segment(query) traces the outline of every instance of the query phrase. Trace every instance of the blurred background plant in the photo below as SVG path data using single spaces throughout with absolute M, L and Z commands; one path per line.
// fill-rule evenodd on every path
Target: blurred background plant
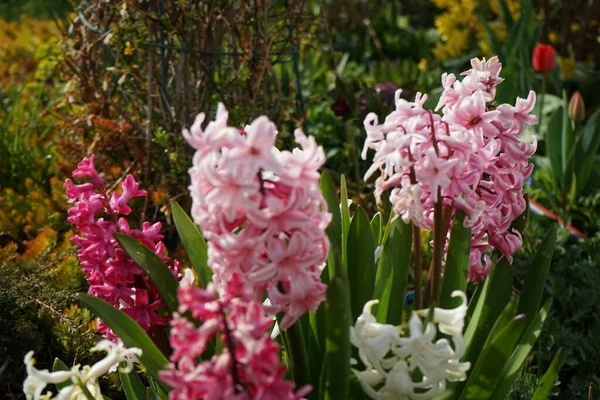
M 437 103 L 441 71 L 461 72 L 473 56 L 500 55 L 505 83 L 499 86 L 498 101 L 536 89 L 541 127 L 526 134 L 538 136 L 536 167 L 528 189 L 531 197 L 580 230 L 587 238 L 575 239 L 565 229 L 555 253 L 545 296 L 556 299 L 548 323 L 522 376 L 513 387 L 511 398 L 528 399 L 559 348 L 564 346 L 568 361 L 553 392 L 561 399 L 587 398 L 589 384 L 600 384 L 600 346 L 597 338 L 600 220 L 600 194 L 597 147 L 597 111 L 600 105 L 600 3 L 583 0 L 434 0 L 430 1 L 292 0 L 199 2 L 166 0 L 137 1 L 11 0 L 0 3 L 0 216 L 0 320 L 5 330 L 0 333 L 0 391 L 18 399 L 22 373 L 16 366 L 26 349 L 35 349 L 42 367 L 49 366 L 51 353 L 67 361 L 80 357 L 93 342 L 93 320 L 88 310 L 74 306 L 71 294 L 83 284 L 68 237 L 62 181 L 84 154 L 99 153 L 98 167 L 112 183 L 131 172 L 150 190 L 146 206 L 132 217 L 164 221 L 168 247 L 176 248 L 168 201 L 177 198 L 184 205 L 191 153 L 179 134 L 201 110 L 213 113 L 218 100 L 227 103 L 232 123 L 241 126 L 265 112 L 283 128 L 279 136 L 283 148 L 291 144 L 293 128 L 299 125 L 315 137 L 327 152 L 327 167 L 338 184 L 341 173 L 348 177 L 349 196 L 371 216 L 376 211 L 371 184 L 361 181 L 368 164 L 358 158 L 365 135 L 362 122 L 368 111 L 383 117 L 394 107 L 394 91 L 402 87 L 402 97 L 413 98 L 416 91 L 429 93 L 428 105 Z M 526 265 L 551 220 L 540 215 L 530 222 L 524 248 L 514 260 L 515 288 L 519 289 Z M 533 50 L 540 43 L 551 45 L 556 50 L 556 67 L 544 74 L 532 67 Z M 576 164 L 587 158 L 588 180 L 569 178 L 562 160 L 558 171 L 555 153 Z M 567 100 L 578 90 L 585 104 L 584 121 L 566 125 L 569 106 Z M 429 257 L 429 237 L 422 237 L 423 257 Z M 3 369 L 6 350 L 11 364 Z M 600 398 L 600 387 L 591 396 Z

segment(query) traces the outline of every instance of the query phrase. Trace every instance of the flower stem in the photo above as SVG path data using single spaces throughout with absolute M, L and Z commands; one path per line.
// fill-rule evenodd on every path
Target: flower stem
M 298 387 L 302 386 L 307 383 L 308 383 L 307 378 L 309 376 L 308 357 L 303 336 L 301 321 L 297 320 L 291 327 L 286 330 L 284 343 L 290 358 L 294 381 Z
M 81 389 L 83 394 L 86 398 L 88 400 L 96 400 L 94 396 L 92 395 L 84 382 L 83 383 L 80 379 L 76 379 L 78 380 L 78 385 Z
M 422 295 L 421 258 L 421 249 L 420 228 L 413 225 L 413 235 L 414 257 L 414 276 L 415 304 L 414 308 L 418 310 L 422 308 Z
M 224 332 L 227 345 L 230 356 L 231 364 L 231 372 L 235 394 L 240 393 L 240 381 L 238 372 L 237 367 L 237 362 L 235 354 L 235 347 L 230 329 L 227 323 L 227 319 L 223 305 L 219 303 L 221 315 L 223 319 Z
M 441 283 L 441 269 L 442 255 L 444 244 L 443 215 L 442 214 L 442 202 L 441 191 L 438 187 L 438 200 L 434 206 L 434 238 L 433 261 L 433 265 L 431 289 L 431 301 L 437 305 Z
M 539 109 L 538 130 L 538 134 L 540 134 L 542 129 L 543 112 L 545 99 L 546 87 L 546 74 L 543 74 L 542 79 L 541 96 L 539 105 Z

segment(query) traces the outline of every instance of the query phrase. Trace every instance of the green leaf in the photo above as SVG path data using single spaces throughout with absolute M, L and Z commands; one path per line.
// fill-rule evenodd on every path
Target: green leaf
M 577 146 L 575 170 L 577 186 L 577 193 L 581 192 L 585 186 L 595 165 L 595 157 L 600 147 L 600 110 L 591 116 L 582 130 L 580 138 L 578 141 Z
M 463 225 L 465 213 L 459 210 L 455 215 L 454 222 L 450 236 L 449 244 L 441 290 L 439 303 L 440 308 L 448 309 L 458 307 L 461 303 L 460 298 L 451 298 L 452 291 L 459 290 L 466 293 L 469 263 L 471 240 L 471 230 Z
M 179 236 L 198 277 L 201 281 L 203 288 L 212 281 L 212 270 L 208 265 L 207 245 L 200 231 L 197 226 L 190 218 L 180 205 L 176 201 L 171 201 L 171 209 L 175 225 Z
M 571 119 L 568 114 L 568 100 L 566 95 L 566 91 L 563 91 L 562 122 L 561 151 L 561 168 L 564 179 L 571 178 L 567 175 L 567 171 L 569 168 L 569 161 L 571 161 L 571 157 L 574 141 L 574 133 Z M 570 182 L 564 181 L 566 187 L 570 187 Z
M 103 300 L 83 293 L 79 293 L 78 297 L 81 302 L 103 320 L 122 341 L 129 348 L 137 347 L 141 349 L 143 353 L 140 359 L 141 363 L 145 366 L 148 373 L 153 377 L 158 379 L 158 372 L 166 367 L 168 361 L 164 354 L 158 349 L 152 340 L 140 326 L 129 316 Z
M 325 400 L 344 399 L 348 398 L 348 393 L 350 366 L 350 340 L 349 335 L 351 323 L 351 317 L 349 291 L 345 270 L 341 265 L 339 256 L 334 259 L 335 264 L 332 269 L 336 272 L 328 285 L 327 298 L 325 302 L 326 320 L 326 355 Z
M 532 400 L 545 400 L 549 398 L 551 394 L 552 389 L 555 385 L 560 371 L 566 359 L 566 353 L 562 347 L 561 347 L 555 356 L 550 366 L 543 376 L 541 381 L 534 394 Z
M 121 383 L 122 388 L 128 400 L 144 400 L 146 397 L 146 388 L 142 382 L 140 378 L 134 368 L 128 373 L 123 372 L 119 367 L 119 375 Z
M 563 135 L 562 131 L 563 127 L 563 106 L 555 111 L 550 120 L 548 125 L 546 141 L 546 149 L 550 163 L 555 187 L 559 190 L 562 190 L 564 178 L 562 171 L 562 139 Z
M 511 267 L 507 260 L 503 259 L 497 264 L 493 266 L 489 275 L 486 279 L 485 285 L 479 298 L 475 309 L 467 326 L 464 336 L 466 348 L 466 353 L 463 359 L 473 363 L 482 350 L 483 346 L 489 335 L 496 321 L 510 300 L 512 292 L 512 274 Z
M 536 315 L 527 328 L 510 358 L 499 375 L 493 394 L 489 399 L 496 400 L 504 400 L 513 383 L 518 377 L 523 364 L 531 351 L 541 332 L 542 327 L 551 306 L 551 300 L 549 299 Z
M 368 217 L 365 211 L 359 206 L 351 221 L 348 234 L 347 257 L 347 271 L 350 289 L 350 296 L 353 321 L 361 314 L 364 304 L 371 299 L 373 291 L 375 279 L 375 264 L 374 259 L 375 245 Z
M 176 294 L 178 286 L 178 282 L 172 272 L 162 260 L 157 255 L 144 245 L 132 237 L 121 233 L 115 233 L 114 236 L 124 250 L 149 277 L 155 286 L 168 309 L 171 313 L 177 311 L 177 301 Z
M 382 238 L 383 231 L 382 226 L 382 216 L 381 212 L 377 212 L 373 217 L 371 220 L 370 225 L 373 236 L 374 242 L 377 245 L 375 246 L 379 245 Z
M 551 261 L 557 238 L 557 225 L 555 222 L 548 231 L 538 251 L 534 257 L 530 265 L 525 279 L 519 304 L 518 313 L 522 313 L 526 314 L 529 321 L 533 319 L 539 309 Z
M 378 299 L 379 303 L 374 308 L 374 314 L 376 317 L 377 321 L 384 323 L 388 320 L 388 313 L 390 306 L 392 292 L 393 276 L 392 265 L 393 265 L 391 252 L 388 245 L 384 245 L 378 263 L 375 287 L 373 295 L 373 299 Z
M 151 388 L 146 388 L 145 397 L 143 397 L 147 400 L 159 400 L 163 399 L 156 391 Z
M 54 372 L 61 371 L 69 371 L 70 369 L 63 361 L 58 358 L 55 358 L 53 365 L 52 371 Z M 56 385 L 57 391 L 59 391 L 65 387 L 69 386 L 72 383 L 70 379 L 68 379 L 63 382 L 54 384 Z
M 347 269 L 347 245 L 348 235 L 350 224 L 350 219 L 347 188 L 345 176 L 342 173 L 341 177 L 340 190 L 340 202 L 341 216 L 342 238 L 342 260 L 343 264 Z
M 332 252 L 337 251 L 340 255 L 342 252 L 342 226 L 340 210 L 340 204 L 335 185 L 329 172 L 326 170 L 321 174 L 320 188 L 328 208 L 328 212 L 332 215 L 332 219 L 326 230 L 329 239 L 331 244 Z
M 509 324 L 502 329 L 482 350 L 464 388 L 459 399 L 480 400 L 488 400 L 494 389 L 494 385 L 498 381 L 499 375 L 512 353 L 519 340 L 524 329 L 526 320 L 524 315 L 518 315 L 511 320 Z
M 394 307 L 389 307 L 387 313 L 387 324 L 399 325 L 403 322 L 402 317 L 404 306 L 407 282 L 411 264 L 412 246 L 412 224 L 406 224 L 399 218 L 392 223 L 393 224 L 387 245 L 391 256 L 393 277 L 391 290 L 390 303 Z

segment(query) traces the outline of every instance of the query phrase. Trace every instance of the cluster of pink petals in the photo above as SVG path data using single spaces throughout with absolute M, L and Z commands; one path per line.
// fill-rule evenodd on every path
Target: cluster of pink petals
M 226 291 L 232 275 L 238 274 L 259 302 L 268 291 L 272 312 L 284 312 L 281 328 L 286 329 L 308 310 L 315 311 L 325 298 L 326 286 L 319 280 L 329 249 L 329 242 L 324 231 L 331 218 L 319 188 L 319 169 L 325 161 L 324 151 L 312 139 L 296 129 L 295 138 L 301 149 L 280 152 L 274 146 L 277 133 L 275 126 L 267 117 L 261 116 L 243 129 L 227 126 L 228 113 L 223 105 L 219 104 L 216 119 L 202 129 L 204 114 L 199 115 L 190 130 L 184 130 L 184 136 L 196 152 L 189 172 L 191 177 L 192 216 L 201 229 L 209 245 L 209 264 L 215 273 L 213 280 L 222 294 Z
M 522 190 L 525 179 L 530 176 L 533 166 L 528 160 L 536 149 L 535 136 L 532 144 L 525 143 L 519 137 L 527 125 L 537 124 L 537 117 L 530 114 L 535 104 L 535 94 L 532 90 L 526 99 L 517 98 L 515 107 L 509 104 L 494 105 L 496 87 L 503 79 L 499 77 L 501 65 L 496 56 L 488 60 L 472 59 L 472 69 L 463 73 L 464 77 L 461 82 L 454 74 L 443 73 L 442 77 L 443 93 L 435 110 L 442 110 L 441 116 L 423 108 L 427 96 L 418 93 L 413 103 L 400 98 L 400 90 L 396 94 L 396 108 L 380 125 L 375 114 L 368 114 L 364 122 L 367 135 L 362 155 L 365 160 L 369 148 L 376 151 L 372 165 L 365 176 L 365 180 L 378 170 L 382 172 L 377 179 L 375 194 L 380 202 L 383 191 L 391 189 L 390 198 L 395 214 L 405 221 L 428 230 L 432 228 L 434 203 L 439 200 L 450 210 L 463 210 L 466 214 L 464 225 L 473 232 L 469 279 L 478 283 L 486 276 L 490 265 L 489 254 L 490 247 L 498 250 L 512 262 L 511 255 L 522 246 L 520 232 L 510 229 L 511 222 L 524 212 L 526 205 Z
M 227 285 L 226 296 L 219 299 L 215 296 L 212 284 L 204 291 L 190 284 L 185 284 L 178 289 L 179 313 L 175 313 L 171 324 L 170 341 L 173 351 L 170 359 L 172 363 L 160 375 L 161 379 L 174 389 L 169 394 L 171 400 L 205 399 L 210 400 L 297 400 L 310 391 L 310 387 L 304 387 L 294 393 L 294 383 L 284 380 L 286 369 L 280 364 L 278 356 L 279 346 L 270 336 L 269 331 L 274 321 L 267 317 L 261 304 L 250 299 L 254 295 L 244 289 L 245 283 L 240 280 L 240 276 L 234 274 Z M 200 358 L 217 335 L 224 345 L 221 352 L 201 361 Z M 194 318 L 188 319 L 183 313 Z
M 73 178 L 87 178 L 89 182 L 76 184 L 68 178 L 64 184 L 69 201 L 73 206 L 68 212 L 68 221 L 78 229 L 80 234 L 70 240 L 79 247 L 78 256 L 81 265 L 86 274 L 89 285 L 88 293 L 104 300 L 131 316 L 143 328 L 148 332 L 153 325 L 163 325 L 168 321 L 159 310 L 164 309 L 163 304 L 156 289 L 144 273 L 119 245 L 114 237 L 114 233 L 118 232 L 130 235 L 150 249 L 166 262 L 170 259 L 164 256 L 165 249 L 160 232 L 162 224 L 143 222 L 141 230 L 131 228 L 124 217 L 132 212 L 127 204 L 132 198 L 145 196 L 146 192 L 139 189 L 139 184 L 132 175 L 127 175 L 121 184 L 121 193 L 114 191 L 110 196 L 94 166 L 94 155 L 89 158 L 84 158 L 73 173 Z M 111 330 L 101 321 L 99 329 L 108 338 L 117 339 Z M 172 271 L 179 276 L 179 262 L 174 260 Z

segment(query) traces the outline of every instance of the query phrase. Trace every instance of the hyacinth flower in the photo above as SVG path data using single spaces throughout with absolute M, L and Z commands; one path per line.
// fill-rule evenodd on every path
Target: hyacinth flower
M 509 104 L 493 104 L 497 85 L 504 80 L 500 77 L 501 65 L 496 56 L 488 60 L 472 59 L 472 69 L 464 72 L 462 81 L 452 74 L 443 73 L 442 82 L 444 89 L 436 109 L 441 111 L 441 116 L 423 107 L 428 96 L 418 93 L 413 103 L 402 99 L 399 90 L 396 95 L 396 108 L 381 124 L 375 114 L 367 115 L 364 125 L 367 135 L 362 155 L 365 160 L 369 149 L 375 150 L 372 166 L 366 171 L 365 180 L 380 171 L 375 183 L 375 194 L 380 204 L 383 192 L 390 190 L 389 199 L 396 217 L 414 225 L 414 243 L 420 243 L 420 229 L 433 230 L 433 261 L 426 298 L 436 301 L 439 294 L 444 252 L 454 216 L 460 211 L 462 224 L 472 231 L 469 280 L 480 283 L 490 270 L 490 249 L 498 250 L 502 256 L 512 262 L 512 254 L 521 247 L 522 241 L 519 231 L 511 228 L 511 223 L 525 211 L 526 203 L 523 193 L 524 180 L 530 176 L 533 166 L 528 159 L 536 150 L 535 136 L 531 144 L 523 142 L 519 137 L 527 125 L 537 124 L 537 117 L 531 114 L 535 103 L 535 94 L 532 90 L 526 99 L 517 98 L 514 106 Z M 415 255 L 415 275 L 416 307 L 420 308 L 421 261 L 418 251 Z
M 296 142 L 302 147 L 291 151 L 278 151 L 274 146 L 277 133 L 275 126 L 267 117 L 261 116 L 243 129 L 227 126 L 228 113 L 223 105 L 219 104 L 215 120 L 202 127 L 205 116 L 200 114 L 190 129 L 183 132 L 185 138 L 196 151 L 189 173 L 191 178 L 190 193 L 193 201 L 191 214 L 195 222 L 199 225 L 208 244 L 208 263 L 214 272 L 213 279 L 219 293 L 224 296 L 232 276 L 238 277 L 253 294 L 255 301 L 262 302 L 265 291 L 270 301 L 269 313 L 283 313 L 280 328 L 285 330 L 307 311 L 315 311 L 325 298 L 326 288 L 320 278 L 329 250 L 329 241 L 324 231 L 331 218 L 319 188 L 319 169 L 325 161 L 323 149 L 316 145 L 314 138 L 305 136 L 299 129 L 295 133 Z
M 143 222 L 141 230 L 131 228 L 124 217 L 132 213 L 128 203 L 133 198 L 145 196 L 147 192 L 139 189 L 139 184 L 132 175 L 127 175 L 121 183 L 121 192 L 115 191 L 109 193 L 94 165 L 94 155 L 89 158 L 84 158 L 73 173 L 73 178 L 86 178 L 90 181 L 78 185 L 68 178 L 65 182 L 66 193 L 73 206 L 68 212 L 68 222 L 75 226 L 80 234 L 70 239 L 78 248 L 78 258 L 87 278 L 89 285 L 88 293 L 102 299 L 128 314 L 132 318 L 148 333 L 153 326 L 161 326 L 168 322 L 168 316 L 161 311 L 164 307 L 156 289 L 142 269 L 133 261 L 119 245 L 113 235 L 118 232 L 130 235 L 150 249 L 166 262 L 170 259 L 164 256 L 165 249 L 160 232 L 162 224 Z M 117 339 L 102 320 L 98 330 L 104 333 L 106 338 Z M 171 268 L 173 273 L 179 277 L 179 262 L 175 260 Z
M 466 351 L 462 334 L 467 308 L 467 301 L 464 292 L 456 291 L 451 295 L 462 299 L 461 305 L 453 309 L 432 308 L 432 317 L 429 309 L 413 311 L 405 333 L 401 326 L 378 323 L 370 310 L 379 301 L 373 300 L 366 303 L 362 312 L 351 329 L 351 342 L 358 350 L 359 358 L 366 369 L 362 370 L 352 369 L 365 393 L 372 399 L 395 399 L 402 400 L 429 399 L 444 392 L 448 382 L 464 381 L 471 363 L 459 361 Z M 448 337 L 436 339 L 438 331 L 444 334 Z
M 204 290 L 185 283 L 178 290 L 179 309 L 171 322 L 170 342 L 174 352 L 170 356 L 171 363 L 160 374 L 161 379 L 174 389 L 169 394 L 170 400 L 209 399 L 214 400 L 245 399 L 294 400 L 299 399 L 310 391 L 310 386 L 305 386 L 295 391 L 293 382 L 284 380 L 286 370 L 279 362 L 279 346 L 271 337 L 269 331 L 273 323 L 272 319 L 267 317 L 261 304 L 252 300 L 253 294 L 247 290 L 239 275 L 235 274 L 230 277 L 225 297 L 218 298 L 211 284 Z M 218 337 L 223 344 L 221 351 L 209 357 L 205 355 L 209 344 Z
M 120 372 L 127 373 L 133 370 L 133 359 L 142 355 L 142 351 L 136 347 L 127 349 L 109 340 L 102 340 L 90 351 L 104 351 L 108 354 L 95 364 L 91 366 L 86 365 L 82 367 L 78 365 L 73 366 L 70 370 L 49 372 L 48 370 L 39 370 L 35 368 L 35 360 L 33 356 L 33 351 L 28 352 L 24 359 L 26 367 L 27 376 L 23 384 L 23 390 L 27 400 L 47 400 L 51 399 L 64 400 L 104 400 L 97 380 L 124 361 L 125 366 Z M 43 393 L 48 384 L 64 384 L 55 397 L 50 391 Z

